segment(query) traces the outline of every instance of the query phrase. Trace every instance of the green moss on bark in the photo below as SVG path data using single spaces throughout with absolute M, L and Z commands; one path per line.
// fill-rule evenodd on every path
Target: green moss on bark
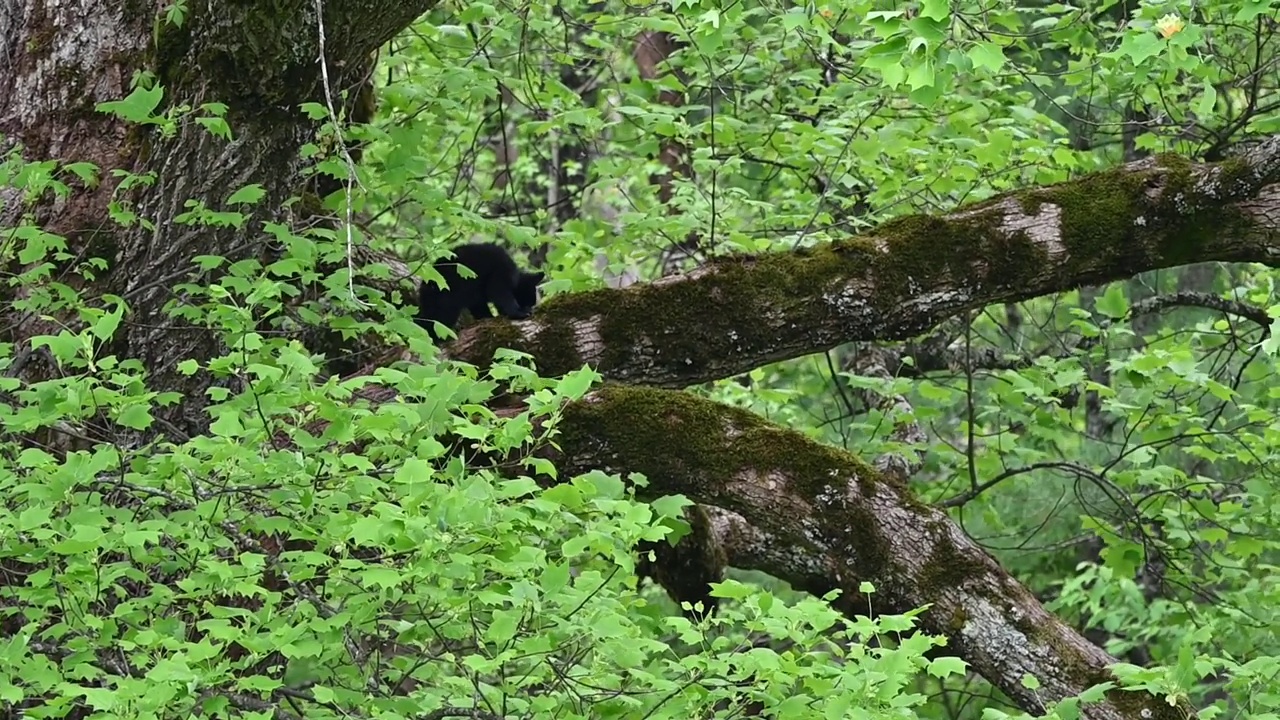
M 913 295 L 921 287 L 934 287 L 947 282 L 962 284 L 975 281 L 981 286 L 1015 289 L 1039 273 L 1048 259 L 1043 249 L 1023 232 L 1009 233 L 999 226 L 1003 217 L 998 213 L 981 211 L 983 206 L 976 206 L 974 215 L 958 219 L 947 219 L 928 216 L 913 216 L 891 221 L 865 238 L 856 238 L 835 245 L 837 251 L 856 252 L 863 257 L 878 285 L 876 296 L 878 309 L 888 312 Z M 881 244 L 888 249 L 886 253 L 875 252 L 872 248 Z
M 820 478 L 819 482 L 838 482 L 837 477 L 873 477 L 876 472 L 860 461 L 834 448 L 825 448 L 799 433 L 776 427 L 744 409 L 723 406 L 683 392 L 607 384 L 588 402 L 575 403 L 566 409 L 565 433 L 584 432 L 609 438 L 619 455 L 628 459 L 628 468 L 657 477 L 677 477 L 700 483 L 692 492 L 711 502 L 727 499 L 715 495 L 717 487 L 745 471 L 763 472 L 780 471 L 797 480 Z M 593 446 L 589 437 L 565 437 L 567 445 Z M 800 487 L 801 494 L 815 489 Z M 638 417 L 646 418 L 646 422 L 635 422 Z
M 1098 174 L 1079 182 L 1030 191 L 1025 196 L 1024 206 L 1032 212 L 1038 212 L 1041 203 L 1052 203 L 1061 209 L 1061 228 L 1060 241 L 1069 253 L 1070 262 L 1090 262 L 1122 252 L 1141 212 L 1138 197 L 1148 178 L 1140 174 L 1130 174 L 1117 170 Z
M 1049 626 L 1036 624 L 1024 616 L 1013 617 L 1015 627 L 1034 643 L 1048 645 L 1052 650 L 1054 656 L 1062 665 L 1067 679 L 1083 688 L 1116 681 L 1109 669 L 1096 667 L 1090 660 L 1081 656 L 1077 646 L 1064 642 L 1061 636 L 1052 631 Z M 1145 691 L 1127 691 L 1116 688 L 1105 692 L 1106 700 L 1127 717 L 1141 717 L 1150 720 L 1183 720 L 1195 713 L 1184 699 L 1174 707 Z
M 867 464 L 841 450 L 820 445 L 800 433 L 777 427 L 746 410 L 724 406 L 684 392 L 607 384 L 588 401 L 575 403 L 565 409 L 563 447 L 597 447 L 596 437 L 609 438 L 610 450 L 626 461 L 626 468 L 663 483 L 678 483 L 657 488 L 656 492 L 679 491 L 698 501 L 736 509 L 721 488 L 737 478 L 755 476 L 766 486 L 771 473 L 786 477 L 797 497 L 813 497 L 826 506 L 818 508 L 819 516 L 828 516 L 840 526 L 824 531 L 844 544 L 860 578 L 885 577 L 892 558 L 887 541 L 876 532 L 879 524 L 862 502 L 844 503 L 844 481 L 855 479 L 865 496 L 873 495 L 877 484 L 888 481 Z
M 650 384 L 664 383 L 663 371 L 675 384 L 682 377 L 708 377 L 745 352 L 763 363 L 848 341 L 904 338 L 923 331 L 974 296 L 1013 300 L 1067 285 L 1047 279 L 1050 274 L 1075 284 L 1104 281 L 1144 269 L 1199 261 L 1221 231 L 1238 232 L 1247 221 L 1225 203 L 1252 192 L 1256 184 L 1244 162 L 1223 162 L 1208 179 L 1184 159 L 1171 156 L 1154 159 L 1148 171 L 1118 169 L 1013 196 L 1025 214 L 1040 217 L 1053 236 L 1040 239 L 1010 228 L 1006 196 L 969 207 L 961 217 L 912 216 L 889 222 L 871 233 L 804 250 L 751 257 L 733 256 L 713 261 L 696 280 L 640 285 L 621 290 L 605 289 L 556 297 L 538 308 L 540 334 L 524 342 L 499 322 L 487 326 L 469 358 L 480 362 L 508 342 L 536 356 L 543 371 L 555 376 L 588 362 L 610 377 L 626 383 L 630 373 L 645 374 Z M 589 356 L 579 353 L 586 344 L 592 348 Z M 919 304 L 928 292 L 931 305 Z
M 1202 258 L 1207 244 L 1221 233 L 1238 231 L 1245 219 L 1227 204 L 1252 190 L 1247 180 L 1248 167 L 1236 160 L 1219 164 L 1217 181 L 1204 184 L 1189 161 L 1176 155 L 1157 155 L 1149 172 L 1136 172 L 1119 168 L 1060 185 L 1026 191 L 1020 197 L 1024 211 L 1035 214 L 1047 202 L 1061 208 L 1061 241 L 1069 255 L 1064 271 L 1088 280 L 1088 268 L 1131 259 L 1157 260 L 1161 266 L 1185 264 Z
M 968 284 L 976 277 L 980 284 L 1015 289 L 1042 270 L 1047 258 L 1044 250 L 1023 233 L 1009 234 L 998 227 L 998 215 L 980 215 L 966 219 L 906 218 L 887 224 L 872 234 L 798 252 L 748 257 L 734 256 L 715 260 L 696 281 L 633 286 L 624 290 L 603 289 L 552 298 L 536 312 L 546 330 L 522 347 L 537 356 L 541 367 L 554 375 L 578 367 L 585 361 L 577 353 L 577 338 L 555 327 L 585 322 L 587 333 L 598 334 L 603 354 L 595 364 L 601 370 L 641 365 L 645 356 L 665 365 L 681 363 L 694 374 L 738 353 L 777 350 L 778 328 L 789 326 L 803 331 L 789 334 L 799 343 L 807 342 L 804 332 L 811 327 L 830 334 L 834 314 L 845 319 L 862 315 L 872 319 L 902 316 L 902 303 L 918 294 L 920 287 L 935 287 L 940 283 Z M 480 340 L 472 359 L 489 356 L 492 348 L 500 346 L 495 323 L 492 337 Z
M 990 573 L 990 568 L 979 559 L 974 558 L 969 554 L 958 551 L 945 528 L 936 525 L 930 528 L 935 538 L 933 551 L 922 571 L 919 583 L 923 597 L 938 597 L 976 577 L 984 577 Z

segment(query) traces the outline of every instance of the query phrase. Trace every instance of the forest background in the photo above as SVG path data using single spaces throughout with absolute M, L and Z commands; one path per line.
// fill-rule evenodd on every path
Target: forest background
M 1269 0 L 1185 2 L 756 1 L 488 3 L 279 0 L 271 3 L 0 0 L 0 294 L 0 716 L 8 718 L 1000 718 L 1025 714 L 1099 718 L 1275 717 L 1280 710 L 1280 499 L 1272 485 L 1280 451 L 1276 354 L 1280 136 L 1278 11 Z M 476 322 L 438 349 L 412 321 L 413 283 L 459 242 L 496 241 L 551 277 L 532 320 Z

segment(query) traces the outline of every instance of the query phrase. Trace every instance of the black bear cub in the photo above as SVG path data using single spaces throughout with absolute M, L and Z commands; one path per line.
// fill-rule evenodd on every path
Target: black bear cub
M 444 338 L 435 332 L 434 321 L 454 329 L 462 311 L 467 310 L 476 320 L 493 317 L 488 304 L 494 304 L 502 316 L 512 319 L 530 318 L 537 301 L 537 288 L 546 276 L 541 272 L 529 273 L 520 269 L 505 249 L 491 243 L 475 243 L 453 248 L 454 258 L 439 261 L 434 266 L 446 282 L 448 288 L 442 288 L 430 281 L 419 281 L 419 311 L 415 319 L 438 342 Z M 474 273 L 474 277 L 461 277 L 457 265 L 464 265 Z

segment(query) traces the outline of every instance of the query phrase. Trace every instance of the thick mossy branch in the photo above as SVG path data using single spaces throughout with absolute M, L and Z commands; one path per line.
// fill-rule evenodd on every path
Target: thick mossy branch
M 877 587 L 873 601 L 878 612 L 905 612 L 925 604 L 931 607 L 920 617 L 924 630 L 948 637 L 950 649 L 1029 711 L 1043 711 L 1045 703 L 1072 696 L 1109 677 L 1105 666 L 1116 661 L 1045 610 L 1037 600 L 942 512 L 917 502 L 902 484 L 888 480 L 859 459 L 743 411 L 678 391 L 608 385 L 566 408 L 554 460 L 564 477 L 596 469 L 643 473 L 648 480 L 645 496 L 681 493 L 696 501 L 729 509 L 796 557 L 811 558 L 813 562 L 759 568 L 815 593 L 838 589 L 846 600 L 860 596 L 859 584 L 868 580 Z M 1187 708 L 1171 708 L 1146 693 L 1110 693 L 1105 703 L 1088 706 L 1082 714 L 1091 718 L 1166 717 Z M 1031 691 L 1020 682 L 1027 673 L 1040 680 L 1039 690 Z M 828 573 L 822 581 L 816 580 L 818 568 Z
M 1249 155 L 1212 166 L 1195 166 L 1175 156 L 1161 156 L 1059 185 L 1009 194 L 941 217 L 915 216 L 894 220 L 869 233 L 811 250 L 719 259 L 687 275 L 620 290 L 605 289 L 553 298 L 540 307 L 533 321 L 484 323 L 464 333 L 450 354 L 470 362 L 485 363 L 498 346 L 533 353 L 544 373 L 556 375 L 589 363 L 611 380 L 675 388 L 734 375 L 770 362 L 818 352 L 848 341 L 908 339 L 959 312 L 1132 276 L 1147 270 L 1205 261 L 1277 261 L 1275 181 L 1280 180 L 1280 140 L 1272 138 Z

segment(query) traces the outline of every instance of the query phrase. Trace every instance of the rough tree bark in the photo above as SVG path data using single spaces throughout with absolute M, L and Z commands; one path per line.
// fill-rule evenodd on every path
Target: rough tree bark
M 860 582 L 871 581 L 877 589 L 872 601 L 878 613 L 904 613 L 928 604 L 930 608 L 918 618 L 926 631 L 948 637 L 948 652 L 961 657 L 1030 713 L 1042 714 L 1048 703 L 1072 696 L 1110 679 L 1106 666 L 1117 661 L 1051 614 L 943 512 L 916 502 L 904 483 L 874 469 L 845 452 L 818 443 L 746 412 L 676 391 L 613 385 L 598 391 L 567 409 L 556 463 L 565 476 L 600 468 L 646 474 L 652 484 L 645 491 L 656 496 L 679 493 L 737 514 L 745 521 L 734 548 L 757 547 L 759 555 L 731 557 L 734 565 L 767 572 L 818 596 L 839 589 L 845 612 L 859 612 Z M 1083 706 L 1083 716 L 1097 720 L 1128 718 L 1185 718 L 1194 715 L 1188 706 L 1173 707 L 1153 695 L 1111 690 L 1105 702 Z M 1036 691 L 1022 685 L 1024 674 L 1039 679 Z
M 101 169 L 101 186 L 35 207 L 35 222 L 67 239 L 71 256 L 106 258 L 110 267 L 86 294 L 91 297 L 109 293 L 123 297 L 131 310 L 110 351 L 143 361 L 155 386 L 199 398 L 212 379 L 202 373 L 187 377 L 175 371 L 180 359 L 209 357 L 219 351 L 216 334 L 199 328 L 180 327 L 162 312 L 174 284 L 195 273 L 190 259 L 202 253 L 237 260 L 263 254 L 262 221 L 282 219 L 281 203 L 298 191 L 299 147 L 313 137 L 318 125 L 298 109 L 303 102 L 324 102 L 317 9 L 323 6 L 324 48 L 332 93 L 366 77 L 372 52 L 433 5 L 434 0 L 386 3 L 369 0 L 293 0 L 270 4 L 191 1 L 182 27 L 165 22 L 160 6 L 99 0 L 55 4 L 40 0 L 0 0 L 0 151 L 20 147 L 26 157 L 90 163 Z M 191 120 L 179 122 L 177 132 L 167 139 L 95 110 L 95 104 L 127 96 L 135 71 L 151 69 L 165 90 L 164 108 L 217 102 L 226 104 L 234 141 L 222 141 Z M 174 222 L 190 199 L 219 211 L 230 193 L 253 182 L 261 185 L 266 195 L 249 210 L 248 229 L 197 227 Z M 155 174 L 155 185 L 135 195 L 135 211 L 151 225 L 126 227 L 108 223 L 106 208 L 119 181 L 108 173 L 114 169 Z M 3 341 L 15 343 L 58 326 L 12 311 L 8 288 L 3 296 Z M 206 424 L 197 402 L 159 411 L 161 421 L 187 434 L 200 432 Z M 26 209 L 17 194 L 0 196 L 0 227 L 13 227 Z M 41 353 L 33 353 L 20 365 L 27 380 L 50 376 L 54 369 Z
M 297 189 L 298 148 L 316 129 L 296 108 L 302 102 L 322 102 L 318 5 L 322 5 L 330 83 L 340 88 L 365 75 L 369 54 L 431 5 L 431 0 L 391 3 L 368 0 L 296 0 L 271 4 L 192 1 L 181 29 L 156 20 L 152 6 L 87 0 L 63 5 L 34 0 L 0 0 L 0 133 L 30 156 L 156 173 L 156 185 L 137 194 L 137 210 L 151 225 L 124 228 L 106 223 L 106 206 L 116 182 L 36 206 L 36 221 L 67 238 L 73 255 L 104 255 L 112 264 L 86 291 L 90 297 L 113 292 L 130 302 L 130 314 L 111 352 L 143 361 L 153 387 L 185 395 L 162 427 L 198 434 L 206 422 L 201 401 L 210 378 L 177 374 L 176 362 L 219 352 L 214 334 L 180 326 L 162 312 L 173 281 L 186 275 L 195 254 L 245 258 L 263 252 L 255 237 L 264 221 L 285 219 L 279 203 Z M 489 322 L 463 334 L 454 355 L 483 364 L 500 344 L 533 353 L 544 373 L 556 374 L 590 363 L 612 380 L 671 389 L 737 374 L 762 364 L 811 353 L 853 340 L 907 339 L 957 312 L 1200 260 L 1275 261 L 1280 252 L 1274 233 L 1280 174 L 1280 139 L 1222 165 L 1193 167 L 1171 158 L 1153 159 L 1059 186 L 1007 196 L 939 218 L 907 218 L 829 249 L 718 261 L 694 273 L 624 290 L 605 290 L 555 299 L 532 322 Z M 568 409 L 559 458 L 566 474 L 594 468 L 646 472 L 659 492 L 679 492 L 738 513 L 771 551 L 734 563 L 762 568 L 815 592 L 838 588 L 851 597 L 863 579 L 876 583 L 885 609 L 902 610 L 932 602 L 925 628 L 947 635 L 956 652 L 1031 711 L 1104 679 L 1108 657 L 1057 621 L 942 514 L 913 500 L 902 485 L 848 456 L 734 410 L 665 390 L 609 388 Z M 153 68 L 171 104 L 227 103 L 235 141 L 221 142 L 192 122 L 180 122 L 173 137 L 159 138 L 92 110 L 95 103 L 124 96 L 134 70 Z M 248 230 L 186 226 L 174 221 L 190 198 L 219 210 L 231 189 L 261 183 L 266 195 L 253 211 Z M 1144 695 L 1130 695 L 1084 709 L 1088 718 L 1163 717 L 1175 711 Z M 6 307 L 3 339 L 21 346 L 46 325 Z M 12 372 L 28 382 L 47 377 L 54 369 L 37 355 Z M 4 198 L 0 226 L 15 225 L 24 208 L 13 195 Z M 1020 687 L 1023 672 L 1040 678 L 1039 694 Z
M 690 273 L 624 289 L 605 289 L 550 299 L 529 322 L 485 324 L 463 334 L 450 353 L 457 358 L 482 364 L 500 346 L 532 353 L 543 371 L 553 375 L 590 364 L 611 381 L 675 388 L 738 375 L 761 365 L 823 351 L 850 341 L 907 340 L 957 313 L 1130 277 L 1142 271 L 1207 261 L 1276 263 L 1280 258 L 1280 186 L 1280 138 L 1276 136 L 1228 162 L 1197 166 L 1177 157 L 1159 156 L 1059 185 L 1005 195 L 940 217 L 916 216 L 895 220 L 869 233 L 811 251 L 718 259 Z

